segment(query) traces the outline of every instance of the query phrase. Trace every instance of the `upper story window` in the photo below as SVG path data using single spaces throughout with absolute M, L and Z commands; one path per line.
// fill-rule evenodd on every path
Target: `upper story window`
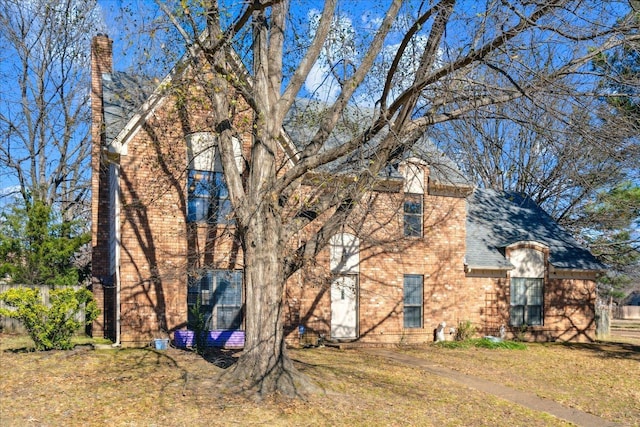
M 233 224 L 232 208 L 226 183 L 224 177 L 220 155 L 218 151 L 218 140 L 216 134 L 209 132 L 197 132 L 187 136 L 187 155 L 189 163 L 187 190 L 188 195 L 187 206 L 187 221 L 192 222 L 207 222 L 213 224 Z M 240 141 L 232 137 L 233 148 L 238 168 L 242 172 L 243 162 Z
M 229 224 L 233 223 L 233 217 L 232 208 L 227 187 L 222 172 L 194 170 L 189 170 L 188 181 L 188 205 L 187 220 L 191 222 L 207 222 L 215 224 Z
M 421 237 L 423 230 L 423 212 L 422 195 L 410 194 L 406 194 L 404 202 L 404 236 L 415 237 Z
M 401 164 L 399 170 L 404 178 L 404 192 L 405 196 L 403 206 L 403 235 L 409 237 L 422 237 L 423 233 L 423 197 L 425 193 L 425 175 L 424 164 L 417 161 L 408 161 Z

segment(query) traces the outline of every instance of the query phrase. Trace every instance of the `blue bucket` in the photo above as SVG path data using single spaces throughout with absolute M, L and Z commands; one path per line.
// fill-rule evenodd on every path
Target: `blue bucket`
M 156 351 L 157 350 L 167 350 L 169 341 L 168 339 L 154 339 L 154 343 Z

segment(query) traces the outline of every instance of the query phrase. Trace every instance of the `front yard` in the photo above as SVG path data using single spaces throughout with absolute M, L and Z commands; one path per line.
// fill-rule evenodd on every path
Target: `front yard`
M 26 345 L 14 337 L 0 336 L 0 426 L 44 425 L 185 426 L 214 425 L 349 425 L 544 426 L 567 425 L 556 418 L 471 389 L 462 384 L 407 366 L 399 366 L 373 354 L 358 351 L 323 348 L 290 351 L 299 368 L 306 373 L 325 391 L 304 401 L 277 397 L 259 403 L 237 396 L 215 378 L 223 366 L 230 354 L 211 354 L 208 361 L 190 352 L 174 349 L 159 352 L 151 349 L 94 350 L 89 346 L 79 346 L 70 351 L 26 352 L 15 348 Z M 552 345 L 532 344 L 525 350 L 447 349 L 432 345 L 397 349 L 453 369 L 538 394 L 626 426 L 640 425 L 640 344 Z

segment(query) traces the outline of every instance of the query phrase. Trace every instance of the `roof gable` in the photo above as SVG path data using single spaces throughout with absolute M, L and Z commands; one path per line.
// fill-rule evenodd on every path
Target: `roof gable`
M 102 74 L 104 117 L 106 141 L 110 143 L 114 141 L 133 117 L 139 108 L 144 104 L 154 91 L 158 85 L 159 81 L 123 72 L 113 72 L 113 73 Z
M 504 257 L 504 249 L 514 243 L 526 241 L 538 242 L 549 248 L 549 262 L 556 269 L 591 271 L 602 271 L 605 267 L 590 252 L 581 246 L 578 242 L 531 199 L 514 193 L 502 192 L 486 189 L 476 189 L 467 200 L 467 243 L 466 264 L 468 268 L 489 269 L 510 269 L 514 266 Z

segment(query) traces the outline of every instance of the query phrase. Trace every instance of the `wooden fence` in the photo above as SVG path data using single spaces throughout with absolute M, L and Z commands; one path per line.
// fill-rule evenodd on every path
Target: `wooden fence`
M 640 306 L 620 306 L 618 310 L 618 316 L 615 317 L 619 319 L 632 320 L 640 320 Z
M 25 333 L 26 331 L 23 325 L 16 319 L 2 316 L 0 319 L 0 331 L 12 333 Z M 44 285 L 32 285 L 27 287 L 38 289 L 45 305 L 49 306 L 50 300 L 49 287 Z M 21 287 L 22 285 L 11 284 L 0 281 L 0 293 L 15 287 Z M 81 310 L 76 316 L 76 320 L 82 321 L 85 315 L 84 310 Z M 5 303 L 0 301 L 0 307 L 5 307 L 9 308 Z M 73 289 L 77 290 L 81 286 L 74 286 Z

